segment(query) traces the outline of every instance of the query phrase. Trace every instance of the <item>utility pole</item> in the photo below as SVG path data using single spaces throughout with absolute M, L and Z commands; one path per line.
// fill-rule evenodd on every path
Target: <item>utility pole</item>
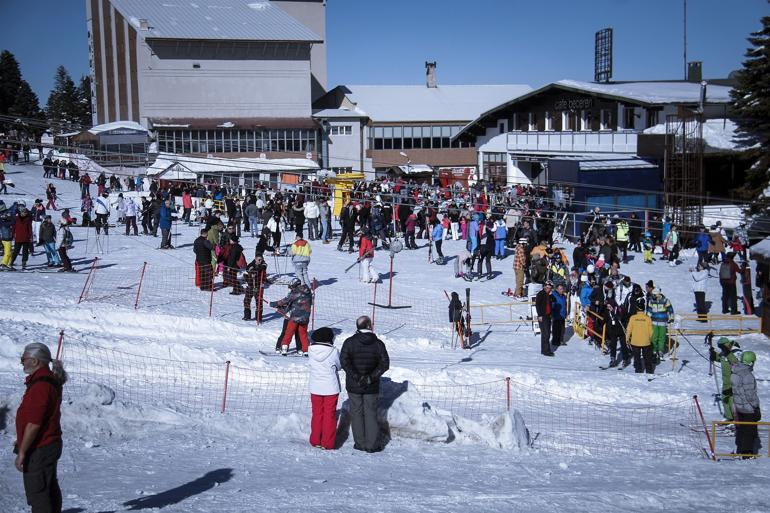
M 684 75 L 683 79 L 686 81 L 688 79 L 687 72 L 687 0 L 683 0 L 684 14 L 683 20 L 684 28 L 683 32 L 684 36 L 683 54 L 684 60 Z

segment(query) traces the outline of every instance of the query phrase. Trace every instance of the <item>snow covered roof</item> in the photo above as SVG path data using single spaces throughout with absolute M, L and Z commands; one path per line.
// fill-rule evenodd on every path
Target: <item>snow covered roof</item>
M 339 108 L 337 109 L 324 109 L 313 113 L 312 117 L 317 118 L 359 118 L 368 117 L 367 114 L 358 108 L 352 110 L 344 108 Z
M 413 164 L 411 165 L 403 165 L 397 166 L 403 174 L 418 174 L 433 173 L 433 169 L 431 166 L 423 164 Z
M 737 133 L 737 126 L 734 121 L 727 119 L 709 119 L 704 122 L 703 127 L 703 139 L 706 145 L 705 152 L 728 151 L 742 151 L 748 149 L 747 146 L 740 141 L 740 137 Z M 666 125 L 663 123 L 643 130 L 645 134 L 666 134 Z
M 558 80 L 555 84 L 572 89 L 596 93 L 637 102 L 649 104 L 669 104 L 686 103 L 690 104 L 699 102 L 701 87 L 699 83 L 678 81 L 609 83 L 596 83 L 571 80 Z M 715 85 L 707 85 L 707 103 L 730 103 L 730 87 Z
M 142 37 L 149 38 L 215 40 L 242 40 L 323 42 L 322 38 L 274 3 L 267 0 L 220 0 L 190 1 L 130 0 L 110 0 L 116 9 L 123 15 Z M 148 20 L 149 30 L 140 30 L 140 20 Z
M 351 92 L 346 95 L 349 100 L 353 102 L 375 122 L 393 122 L 402 121 L 406 122 L 429 121 L 465 121 L 474 119 L 483 112 L 504 102 L 522 95 L 533 89 L 527 85 L 440 85 L 435 88 L 429 88 L 423 85 L 354 85 L 345 87 Z
M 155 161 L 147 170 L 147 175 L 153 176 L 160 175 L 170 169 L 200 174 L 258 172 L 301 171 L 314 171 L 320 168 L 317 163 L 308 159 L 275 159 L 241 158 L 197 157 L 165 153 L 160 153 Z
M 579 161 L 579 167 L 581 171 L 585 170 L 589 171 L 594 170 L 638 169 L 649 169 L 658 168 L 659 166 L 643 159 L 634 158 L 614 159 L 601 158 L 596 160 L 583 160 Z
M 133 121 L 116 121 L 113 122 L 95 126 L 88 130 L 91 134 L 98 135 L 102 133 L 120 129 L 125 129 L 145 132 L 149 131 L 140 124 Z
M 768 237 L 754 245 L 750 247 L 751 258 L 753 258 L 756 256 L 766 260 L 770 260 L 770 237 Z

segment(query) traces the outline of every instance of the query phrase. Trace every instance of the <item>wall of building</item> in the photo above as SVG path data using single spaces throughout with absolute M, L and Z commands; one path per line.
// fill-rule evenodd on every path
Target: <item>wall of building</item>
M 313 44 L 311 52 L 312 92 L 312 100 L 317 99 L 325 93 L 328 87 L 327 78 L 326 31 L 326 0 L 273 0 L 271 1 L 318 35 L 325 42 Z
M 362 152 L 362 143 L 364 139 L 363 128 L 359 118 L 341 119 L 336 118 L 328 121 L 328 160 L 327 167 L 336 171 L 346 170 L 351 171 L 367 171 Z
M 146 125 L 149 118 L 212 118 L 219 119 L 253 117 L 311 117 L 310 72 L 310 45 L 297 43 L 221 42 L 150 40 L 141 39 L 138 48 L 138 61 L 141 123 Z

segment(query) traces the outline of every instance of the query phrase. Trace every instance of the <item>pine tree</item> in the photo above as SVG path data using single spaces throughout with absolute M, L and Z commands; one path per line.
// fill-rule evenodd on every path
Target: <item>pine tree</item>
M 46 113 L 49 120 L 53 121 L 63 129 L 68 129 L 71 125 L 75 124 L 79 125 L 81 109 L 79 103 L 79 97 L 78 90 L 68 72 L 63 66 L 59 66 L 56 71 L 55 80 L 55 84 L 49 96 L 46 109 Z
M 767 187 L 770 179 L 770 16 L 763 16 L 762 21 L 762 30 L 752 33 L 748 40 L 752 45 L 745 54 L 746 59 L 738 76 L 738 84 L 731 93 L 736 120 L 741 138 L 748 146 L 759 145 L 756 149 L 750 150 L 755 163 L 747 173 L 746 182 L 742 188 L 749 197 L 756 198 Z
M 92 122 L 92 107 L 91 84 L 91 79 L 89 75 L 83 75 L 80 80 L 80 83 L 78 87 L 78 104 L 79 108 L 78 117 L 78 123 L 83 126 L 91 126 Z
M 23 118 L 38 118 L 40 114 L 40 110 L 38 97 L 32 90 L 27 81 L 22 79 L 15 99 L 14 103 L 9 110 L 9 114 Z
M 21 81 L 21 72 L 18 62 L 13 54 L 7 50 L 3 50 L 0 54 L 0 114 L 8 114 L 16 99 L 16 95 L 18 94 Z

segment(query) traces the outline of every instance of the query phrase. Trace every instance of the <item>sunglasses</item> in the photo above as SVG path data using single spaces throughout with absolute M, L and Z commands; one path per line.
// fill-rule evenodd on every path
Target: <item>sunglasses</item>
M 20 359 L 20 363 L 23 364 L 24 364 L 26 360 L 35 359 L 31 357 L 26 357 L 22 356 Z

